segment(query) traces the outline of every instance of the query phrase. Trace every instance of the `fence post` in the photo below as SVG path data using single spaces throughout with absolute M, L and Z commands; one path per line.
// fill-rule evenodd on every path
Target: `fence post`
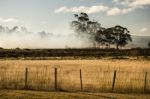
M 81 91 L 83 91 L 82 79 L 82 72 L 80 68 L 80 83 Z
M 147 81 L 147 72 L 145 72 L 144 85 L 144 93 L 146 93 Z
M 27 85 L 28 75 L 28 68 L 26 68 L 25 71 L 25 89 L 27 89 Z
M 57 92 L 57 68 L 55 68 L 55 76 L 54 74 L 55 78 L 55 89 Z
M 115 69 L 114 73 L 112 86 L 112 92 L 114 90 L 116 77 L 116 71 Z

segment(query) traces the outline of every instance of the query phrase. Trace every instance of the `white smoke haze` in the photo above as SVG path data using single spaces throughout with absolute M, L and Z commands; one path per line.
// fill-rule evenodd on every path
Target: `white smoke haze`
M 45 32 L 46 31 L 36 33 L 28 31 L 25 27 L 20 27 L 16 26 L 12 28 L 7 27 L 3 26 L 0 26 L 0 47 L 5 48 L 37 48 L 69 48 L 78 48 L 89 47 L 90 45 L 90 41 L 86 38 L 80 37 L 76 35 L 75 34 L 75 33 L 62 34 L 58 34 Z
M 5 26 L 1 26 L 0 24 L 0 47 L 5 48 L 25 48 L 34 49 L 39 48 L 37 49 L 59 48 L 86 48 L 93 47 L 93 43 L 92 39 L 88 39 L 91 38 L 87 35 L 83 35 L 72 32 L 64 33 L 49 33 L 44 31 L 40 32 L 30 32 L 27 28 L 23 27 L 20 27 L 16 26 L 12 28 L 7 27 Z M 147 47 L 147 43 L 149 42 L 150 36 L 132 36 L 133 40 L 133 42 L 129 43 L 126 47 L 126 48 L 137 47 Z M 140 29 L 144 31 L 148 28 L 142 29 Z

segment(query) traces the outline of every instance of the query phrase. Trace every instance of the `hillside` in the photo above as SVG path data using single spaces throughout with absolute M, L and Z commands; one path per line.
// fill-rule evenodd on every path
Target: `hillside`
M 126 46 L 128 47 L 132 47 L 133 48 L 138 47 L 142 47 L 143 48 L 147 47 L 148 42 L 150 42 L 150 36 L 137 36 L 133 35 L 132 38 L 134 40 L 130 43 L 128 43 L 130 44 Z

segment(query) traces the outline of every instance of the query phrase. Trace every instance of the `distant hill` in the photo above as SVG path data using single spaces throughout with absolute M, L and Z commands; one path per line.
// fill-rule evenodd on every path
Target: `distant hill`
M 150 42 L 150 36 L 138 36 L 132 35 L 132 37 L 133 41 L 126 46 L 128 47 L 132 47 L 133 48 L 138 47 L 142 47 L 143 48 L 147 47 L 148 42 Z

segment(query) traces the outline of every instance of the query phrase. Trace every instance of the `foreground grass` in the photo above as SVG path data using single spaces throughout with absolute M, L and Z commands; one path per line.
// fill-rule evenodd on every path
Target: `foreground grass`
M 6 90 L 1 89 L 0 92 L 0 99 L 150 99 L 150 93 L 149 95 L 147 94 L 125 94 L 109 93 L 96 93 L 80 92 L 75 93 L 65 92 L 46 92 L 36 91 L 32 91 L 16 90 L 8 90 L 4 89 Z
M 81 90 L 80 69 L 82 70 L 82 79 L 83 90 L 81 91 L 90 92 L 111 92 L 112 90 L 113 79 L 114 71 L 117 71 L 116 80 L 115 79 L 114 90 L 115 92 L 134 93 L 138 92 L 141 93 L 145 90 L 146 92 L 150 92 L 150 82 L 149 84 L 150 78 L 149 74 L 150 68 L 150 61 L 146 60 L 122 60 L 110 59 L 106 60 L 102 59 L 97 60 L 98 59 L 94 60 L 0 60 L 0 88 L 13 89 L 21 89 L 25 88 L 25 80 L 26 82 L 26 88 L 33 90 L 39 90 L 41 91 L 46 90 L 51 91 L 55 90 L 55 73 L 54 71 L 56 67 L 57 69 L 57 81 L 58 89 L 60 90 L 72 92 L 73 91 L 79 91 Z M 26 67 L 28 71 L 27 74 L 27 78 L 25 74 L 26 72 Z M 147 76 L 145 81 L 145 75 L 147 71 Z

